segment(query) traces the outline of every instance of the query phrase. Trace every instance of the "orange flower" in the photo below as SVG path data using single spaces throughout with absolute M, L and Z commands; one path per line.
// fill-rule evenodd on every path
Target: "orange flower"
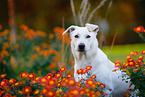
M 2 49 L 5 50 L 9 48 L 10 46 L 11 45 L 7 42 L 4 42 L 3 45 Z
M 62 67 L 62 69 L 61 67 L 59 71 L 62 72 L 66 71 L 66 67 Z
M 141 26 L 134 28 L 134 31 L 137 33 L 144 32 L 144 28 Z
M 38 52 L 42 49 L 38 46 L 34 46 L 34 49 Z
M 25 86 L 27 87 L 23 88 L 23 93 L 26 94 L 30 94 L 31 90 L 32 92 L 31 87 Z
M 33 73 L 29 73 L 31 74 L 27 75 L 27 78 L 30 79 L 34 79 L 35 78 L 35 74 Z
M 56 63 L 61 59 L 59 57 L 53 57 L 54 62 Z
M 9 52 L 5 50 L 2 50 L 1 55 L 2 59 L 4 56 L 10 56 Z
M 29 28 L 25 25 L 21 25 L 20 28 L 25 31 L 27 31 Z
M 48 36 L 49 39 L 53 39 L 54 38 L 54 34 L 52 33 L 51 32 Z
M 20 75 L 21 78 L 26 78 L 28 76 L 27 72 L 22 72 Z
M 15 44 L 14 46 L 16 50 L 17 49 L 19 48 L 19 44 Z
M 44 32 L 39 30 L 37 31 L 36 32 L 37 35 L 42 37 L 46 37 L 46 32 Z
M 0 33 L 0 36 L 4 36 L 8 34 L 9 32 L 9 30 L 5 29 L 4 31 Z
M 35 54 L 31 57 L 33 61 L 34 60 L 35 60 L 38 56 L 39 55 Z

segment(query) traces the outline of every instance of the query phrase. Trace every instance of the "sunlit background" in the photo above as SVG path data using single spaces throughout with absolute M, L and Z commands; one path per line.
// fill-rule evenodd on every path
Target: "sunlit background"
M 105 36 L 106 44 L 110 45 L 115 34 L 116 32 L 117 34 L 117 38 L 116 36 L 115 44 L 124 44 L 141 43 L 144 41 L 138 37 L 136 33 L 133 32 L 133 28 L 140 25 L 144 26 L 145 24 L 145 1 L 143 0 L 103 0 L 105 1 L 103 5 L 96 11 L 95 12 L 93 16 L 89 22 L 94 24 L 98 24 L 101 28 L 99 33 L 101 33 Z M 80 25 L 79 19 L 78 18 L 77 23 L 75 23 L 71 7 L 70 0 L 19 0 L 12 0 L 14 5 L 13 9 L 16 28 L 18 34 L 20 29 L 19 25 L 25 24 L 31 28 L 36 29 L 42 30 L 48 33 L 52 33 L 54 26 L 58 26 L 66 28 L 71 25 L 74 24 Z M 0 0 L 0 24 L 2 24 L 4 28 L 6 28 L 10 29 L 8 21 L 9 21 L 9 17 L 8 13 L 10 10 L 8 4 L 8 0 Z M 88 0 L 89 5 L 90 3 L 90 8 L 87 17 L 89 17 L 90 13 L 100 4 L 101 0 Z M 79 14 L 82 0 L 74 0 L 75 11 L 76 13 L 76 17 L 79 18 Z

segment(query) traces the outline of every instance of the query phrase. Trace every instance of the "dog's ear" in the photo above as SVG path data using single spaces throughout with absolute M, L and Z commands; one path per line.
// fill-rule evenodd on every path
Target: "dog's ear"
M 89 31 L 90 32 L 98 32 L 99 30 L 99 26 L 97 25 L 95 25 L 87 23 L 85 25 Z
M 78 26 L 72 26 L 74 25 L 71 26 L 64 31 L 62 35 L 66 34 L 64 33 L 69 33 L 75 30 Z

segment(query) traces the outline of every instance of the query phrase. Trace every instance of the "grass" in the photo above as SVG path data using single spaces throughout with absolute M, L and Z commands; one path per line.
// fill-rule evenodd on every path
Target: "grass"
M 142 44 L 135 44 L 121 45 L 114 45 L 112 49 L 110 48 L 112 47 L 104 47 L 102 50 L 107 54 L 108 58 L 114 62 L 117 60 L 121 60 L 121 62 L 125 61 L 125 58 L 128 54 L 129 53 L 132 51 L 138 51 L 139 53 L 144 50 L 145 50 L 145 43 L 140 43 Z

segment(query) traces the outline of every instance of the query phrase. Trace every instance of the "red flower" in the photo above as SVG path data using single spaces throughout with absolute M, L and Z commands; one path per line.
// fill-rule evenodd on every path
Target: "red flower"
M 46 96 L 51 97 L 55 97 L 55 92 L 51 90 L 47 90 L 47 92 L 45 94 Z
M 12 97 L 12 95 L 10 94 L 6 94 L 2 97 Z
M 31 84 L 35 84 L 39 81 L 36 80 L 31 80 Z
M 115 69 L 117 67 L 121 67 L 121 63 L 119 59 L 118 61 L 115 61 Z
M 7 74 L 2 74 L 1 76 L 0 74 L 0 78 L 4 78 L 6 75 Z
M 96 75 L 92 75 L 91 79 L 92 77 L 92 79 L 96 78 Z
M 107 87 L 103 84 L 101 83 L 100 83 L 99 86 L 103 88 Z
M 71 88 L 68 92 L 68 95 L 71 95 L 73 97 L 79 97 L 80 95 L 80 90 L 76 88 L 72 89 Z
M 94 84 L 96 83 L 92 80 L 94 79 L 87 79 L 86 82 L 86 86 L 90 87 Z
M 81 68 L 82 69 L 77 70 L 77 74 L 83 74 L 83 69 Z
M 2 85 L 2 87 L 7 85 L 7 82 L 9 82 L 5 79 L 3 79 L 0 84 L 1 87 Z
M 51 78 L 53 79 L 48 80 L 46 84 L 48 88 L 49 87 L 50 88 L 55 87 L 56 83 L 57 82 L 55 78 Z
M 140 53 L 143 55 L 145 55 L 145 50 L 144 50 Z
M 62 72 L 66 71 L 66 67 L 62 67 L 62 69 L 61 67 L 59 71 Z
M 62 73 L 58 72 L 60 73 L 55 74 L 55 78 L 57 78 L 57 79 L 62 77 Z
M 49 79 L 51 79 L 53 76 L 53 74 L 49 73 L 45 76 Z
M 30 94 L 31 90 L 32 92 L 31 87 L 25 86 L 27 87 L 23 88 L 23 93 L 26 94 Z
M 0 90 L 0 96 L 3 96 L 1 95 L 5 92 L 1 90 Z
M 128 54 L 134 56 L 140 54 L 136 51 L 132 51 Z
M 73 76 L 71 74 L 67 74 L 66 76 L 67 78 L 71 78 Z
M 27 72 L 22 72 L 20 75 L 21 78 L 26 78 L 28 76 Z
M 39 93 L 41 91 L 38 89 L 33 92 L 34 96 L 35 95 Z
M 86 69 L 87 70 L 91 70 L 92 68 L 92 66 L 86 66 L 85 70 Z
M 144 32 L 144 28 L 141 26 L 134 28 L 134 31 L 137 33 Z
M 21 86 L 21 82 L 16 82 L 15 84 L 14 82 L 14 87 Z
M 67 86 L 75 86 L 76 84 L 75 80 L 73 79 L 68 79 Z
M 12 78 L 7 82 L 10 84 L 12 84 L 16 82 L 16 80 Z
M 45 85 L 48 79 L 46 78 L 48 77 L 41 77 L 39 80 L 39 82 L 43 85 Z
M 29 73 L 31 74 L 27 75 L 27 78 L 30 79 L 34 79 L 35 78 L 35 74 L 33 73 Z

